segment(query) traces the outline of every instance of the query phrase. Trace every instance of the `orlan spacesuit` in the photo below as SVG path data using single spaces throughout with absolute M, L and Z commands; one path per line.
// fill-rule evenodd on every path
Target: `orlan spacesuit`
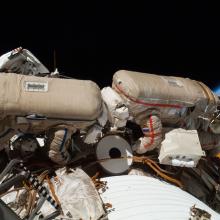
M 28 51 L 19 48 L 0 57 L 0 70 L 5 72 L 0 73 L 0 150 L 9 144 L 8 142 L 14 135 L 20 136 L 27 133 L 34 135 L 36 137 L 44 133 L 48 136 L 46 145 L 49 146 L 49 156 L 52 161 L 61 164 L 65 164 L 70 160 L 71 156 L 68 151 L 71 145 L 71 136 L 78 129 L 85 129 L 95 123 L 102 110 L 102 103 L 100 90 L 98 86 L 92 81 L 69 79 L 52 78 L 48 73 L 47 69 Z M 15 136 L 12 141 L 18 140 L 18 136 Z M 34 76 L 35 75 L 43 75 L 48 74 L 44 77 Z M 16 70 L 16 73 L 11 73 L 11 70 Z

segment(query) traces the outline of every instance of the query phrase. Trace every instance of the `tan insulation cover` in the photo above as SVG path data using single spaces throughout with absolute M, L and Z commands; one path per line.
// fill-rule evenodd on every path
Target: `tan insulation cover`
M 67 79 L 54 78 L 30 76 L 10 73 L 5 74 L 1 72 L 0 77 L 0 118 L 3 118 L 8 115 L 15 115 L 24 116 L 32 114 L 42 115 L 51 118 L 77 120 L 93 120 L 97 118 L 101 112 L 102 101 L 99 87 L 94 82 L 85 80 Z
M 208 87 L 200 85 L 200 82 L 195 81 L 188 78 L 175 77 L 171 76 L 163 76 L 152 74 L 121 70 L 116 72 L 113 77 L 113 81 L 114 85 L 119 84 L 122 88 L 128 95 L 133 97 L 137 99 L 148 100 L 154 103 L 160 102 L 166 104 L 178 104 L 182 106 L 194 106 L 197 102 L 202 101 L 208 102 L 209 101 L 206 93 L 208 92 L 210 95 L 210 99 L 212 98 L 214 103 L 217 99 Z M 203 86 L 207 88 L 207 92 L 204 90 Z
M 135 115 L 138 116 L 140 112 L 143 112 L 147 109 L 157 109 L 162 113 L 161 117 L 167 121 L 178 118 L 185 111 L 186 107 L 191 107 L 196 106 L 196 111 L 198 114 L 202 112 L 212 111 L 215 109 L 218 99 L 207 86 L 200 82 L 186 78 L 177 77 L 169 76 L 163 76 L 152 74 L 129 71 L 124 70 L 120 70 L 114 74 L 112 87 L 126 100 L 131 112 Z

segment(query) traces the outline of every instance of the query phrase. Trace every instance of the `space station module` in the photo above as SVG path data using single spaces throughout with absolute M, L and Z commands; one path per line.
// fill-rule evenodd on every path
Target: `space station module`
M 34 139 L 43 135 L 49 148 L 49 156 L 52 161 L 61 164 L 65 164 L 72 159 L 72 136 L 79 131 L 80 137 L 84 134 L 83 141 L 87 144 L 97 144 L 103 138 L 112 135 L 109 141 L 120 140 L 123 136 L 129 144 L 124 144 L 130 149 L 126 150 L 139 154 L 143 154 L 149 151 L 155 150 L 159 151 L 159 158 L 161 163 L 183 166 L 195 167 L 200 158 L 205 154 L 204 150 L 209 150 L 215 148 L 219 145 L 219 99 L 206 85 L 201 82 L 185 78 L 169 76 L 165 76 L 121 70 L 115 73 L 113 77 L 112 87 L 106 87 L 101 90 L 94 82 L 87 80 L 66 79 L 50 74 L 46 67 L 28 50 L 19 48 L 0 57 L 0 148 L 5 148 L 13 136 L 12 142 L 31 135 L 33 143 L 27 146 L 35 148 Z M 132 134 L 136 132 L 135 128 L 128 130 L 128 122 L 136 123 L 141 129 L 141 135 L 136 141 Z M 106 149 L 103 155 L 110 155 L 111 147 Z M 116 146 L 120 152 L 123 140 Z M 170 149 L 170 142 L 174 143 L 175 147 Z

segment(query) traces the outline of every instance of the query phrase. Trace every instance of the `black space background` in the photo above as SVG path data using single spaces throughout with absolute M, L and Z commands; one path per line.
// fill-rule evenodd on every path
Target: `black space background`
M 126 1 L 91 1 L 87 3 L 79 1 L 47 1 L 42 2 L 36 1 L 12 1 L 0 7 L 0 54 L 4 53 L 19 46 L 30 50 L 53 72 L 53 51 L 56 50 L 57 66 L 61 73 L 80 79 L 90 79 L 98 83 L 100 87 L 110 85 L 113 73 L 120 69 L 125 69 L 167 75 L 183 76 L 203 81 L 212 88 L 220 84 L 220 7 L 208 1 L 204 3 L 192 1 L 188 3 L 179 1 L 173 2 L 159 1 L 134 1 L 130 3 Z

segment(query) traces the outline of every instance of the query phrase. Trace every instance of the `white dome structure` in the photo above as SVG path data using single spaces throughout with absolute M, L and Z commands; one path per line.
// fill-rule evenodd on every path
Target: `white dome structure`
M 108 189 L 101 195 L 104 203 L 109 203 L 113 206 L 108 215 L 108 220 L 147 220 L 145 219 L 154 220 L 188 220 L 191 216 L 190 212 L 190 208 L 195 205 L 195 207 L 203 210 L 207 212 L 211 215 L 211 220 L 220 220 L 220 214 L 217 213 L 202 202 L 197 199 L 193 196 L 177 187 L 152 177 L 132 175 L 125 175 L 122 176 L 108 177 L 102 179 L 107 182 Z

